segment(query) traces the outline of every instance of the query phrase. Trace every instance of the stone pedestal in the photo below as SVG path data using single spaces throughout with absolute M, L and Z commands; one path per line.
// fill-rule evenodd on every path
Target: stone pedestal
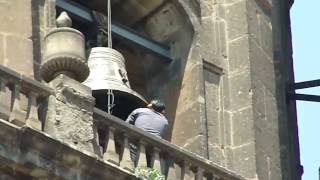
M 97 137 L 95 137 L 93 125 L 93 116 L 94 99 L 91 94 L 91 89 L 72 79 L 64 75 L 60 75 L 50 82 L 50 86 L 56 90 L 55 95 L 53 95 L 49 98 L 47 119 L 46 120 L 44 128 L 45 132 L 49 134 L 57 139 L 69 144 L 76 146 L 80 150 L 85 150 L 93 153 L 97 146 Z

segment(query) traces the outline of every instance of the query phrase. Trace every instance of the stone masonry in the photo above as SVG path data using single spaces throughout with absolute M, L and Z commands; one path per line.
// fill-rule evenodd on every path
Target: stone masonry
M 68 77 L 63 75 L 60 75 L 52 81 L 51 80 L 50 84 L 56 91 L 54 96 L 49 97 L 48 109 L 47 116 L 44 127 L 44 131 L 49 134 L 53 137 L 59 140 L 73 145 L 80 150 L 84 150 L 90 152 L 98 152 L 97 136 L 95 136 L 95 132 L 93 128 L 93 121 L 92 114 L 93 116 L 94 99 L 91 94 L 91 89 Z
M 270 180 L 297 180 L 301 178 L 295 104 L 286 100 L 286 85 L 294 80 L 293 75 L 289 12 L 292 2 L 265 0 L 176 0 L 172 1 L 158 0 L 140 7 L 142 2 L 117 4 L 121 11 L 115 11 L 114 16 L 122 23 L 160 42 L 170 46 L 173 60 L 171 64 L 158 66 L 154 61 L 143 61 L 144 79 L 140 87 L 145 87 L 143 96 L 163 98 L 166 102 L 170 121 L 170 131 L 167 137 L 172 143 L 185 148 L 249 179 Z M 56 17 L 55 0 L 0 0 L 0 63 L 30 78 L 41 81 L 39 72 L 43 51 L 43 37 L 48 30 L 55 26 L 54 21 Z M 99 152 L 92 124 L 92 109 L 94 105 L 90 89 L 64 76 L 60 76 L 49 84 L 56 90 L 56 95 L 49 98 L 47 118 L 44 128 L 46 132 L 57 139 L 67 142 L 89 152 Z M 122 16 L 134 14 L 134 20 Z M 22 109 L 26 108 L 26 104 L 22 98 Z M 142 52 L 138 57 L 148 59 Z M 134 68 L 127 72 L 136 72 Z

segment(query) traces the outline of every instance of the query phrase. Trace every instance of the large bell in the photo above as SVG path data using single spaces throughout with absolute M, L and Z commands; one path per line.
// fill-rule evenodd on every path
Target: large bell
M 93 95 L 96 99 L 96 107 L 105 111 L 108 111 L 108 105 L 113 107 L 111 109 L 112 114 L 124 120 L 133 110 L 137 108 L 146 106 L 146 102 L 144 98 L 136 92 L 131 89 L 129 83 L 125 66 L 125 60 L 121 53 L 111 48 L 103 47 L 96 47 L 92 48 L 88 60 L 88 64 L 90 71 L 89 77 L 87 79 L 83 84 L 84 84 L 91 88 L 93 92 Z

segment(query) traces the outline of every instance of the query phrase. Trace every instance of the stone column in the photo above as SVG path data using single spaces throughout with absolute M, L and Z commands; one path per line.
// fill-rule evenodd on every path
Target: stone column
M 90 152 L 94 152 L 94 148 L 97 146 L 96 141 L 94 136 L 93 121 L 93 116 L 94 99 L 91 94 L 91 89 L 83 85 L 79 82 L 72 79 L 64 75 L 60 75 L 50 82 L 50 86 L 56 90 L 56 93 L 50 97 L 48 105 L 48 111 L 47 118 L 45 122 L 44 131 L 52 136 L 57 139 L 67 143 L 75 146 L 81 150 L 85 150 Z
M 75 29 L 71 28 L 72 21 L 66 12 L 62 12 L 56 21 L 57 28 L 54 28 L 49 31 L 44 39 L 44 46 L 45 48 L 42 65 L 40 71 L 42 78 L 49 83 L 50 86 L 55 89 L 55 95 L 52 95 L 49 99 L 47 117 L 44 127 L 45 132 L 51 135 L 55 138 L 62 141 L 75 146 L 80 150 L 85 150 L 91 152 L 99 152 L 98 150 L 97 137 L 95 137 L 93 122 L 93 109 L 95 102 L 90 88 L 81 84 L 89 75 L 89 69 L 86 63 L 84 43 L 84 38 L 83 34 Z

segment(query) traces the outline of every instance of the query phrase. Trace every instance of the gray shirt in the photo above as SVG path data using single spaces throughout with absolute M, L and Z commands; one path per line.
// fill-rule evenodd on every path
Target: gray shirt
M 134 110 L 128 117 L 126 121 L 127 122 L 134 125 L 139 128 L 143 129 L 143 130 L 148 132 L 161 138 L 163 137 L 166 129 L 168 125 L 168 121 L 164 115 L 153 110 L 148 108 L 139 108 L 135 110 Z

